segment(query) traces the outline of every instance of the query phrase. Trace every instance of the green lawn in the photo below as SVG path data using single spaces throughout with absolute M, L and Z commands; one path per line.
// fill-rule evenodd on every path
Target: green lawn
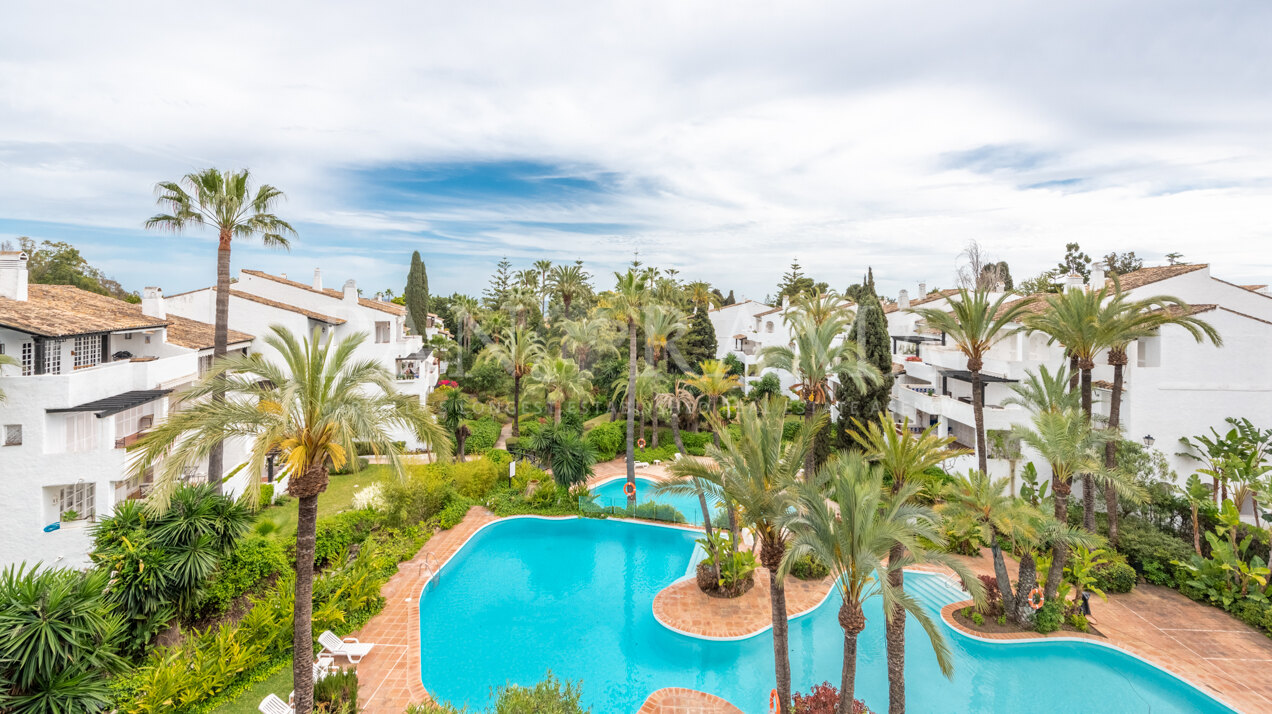
M 292 681 L 292 664 L 290 659 L 281 670 L 271 675 L 263 681 L 253 685 L 232 700 L 213 710 L 217 714 L 259 714 L 259 706 L 261 702 L 269 693 L 273 693 L 285 702 L 293 690 Z
M 357 474 L 331 475 L 327 490 L 318 496 L 318 517 L 322 518 L 349 509 L 355 492 L 387 478 L 394 478 L 388 465 L 371 465 Z M 265 520 L 272 521 L 278 529 L 272 535 L 285 539 L 294 539 L 298 521 L 298 500 L 289 499 L 282 505 L 268 508 L 257 516 L 257 522 Z

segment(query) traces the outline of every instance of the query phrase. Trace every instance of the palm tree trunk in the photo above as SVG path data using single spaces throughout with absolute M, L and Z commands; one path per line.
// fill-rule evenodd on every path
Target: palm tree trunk
M 299 497 L 296 554 L 296 571 L 293 636 L 293 662 L 294 712 L 309 714 L 313 709 L 313 642 L 312 623 L 313 577 L 316 537 L 318 493 Z
M 639 426 L 639 439 L 644 442 L 646 438 L 646 420 L 644 410 L 644 406 L 642 403 L 637 410 Z
M 889 684 L 889 714 L 903 714 L 905 710 L 905 633 L 906 613 L 899 604 L 893 607 L 892 612 L 885 617 L 885 630 L 887 665 Z M 903 570 L 899 568 L 889 568 L 889 581 L 892 587 L 899 590 L 903 588 L 904 580 Z M 904 546 L 894 543 L 889 552 L 889 563 L 898 563 L 904 556 Z
M 717 414 L 717 396 L 712 395 L 709 399 L 709 408 L 711 414 Z M 713 442 L 717 449 L 720 445 L 720 440 L 718 431 L 713 428 Z
M 214 348 L 214 361 L 227 354 L 228 338 L 228 316 L 230 292 L 231 241 L 232 235 L 228 229 L 223 228 L 220 232 L 217 256 L 217 287 L 215 303 Z M 223 443 L 218 441 L 209 452 L 207 481 L 213 486 L 213 493 L 222 494 L 223 454 Z M 223 401 L 225 397 L 224 378 L 217 378 L 217 387 L 211 398 L 216 401 Z
M 521 377 L 517 373 L 514 366 L 514 419 L 512 424 L 511 435 L 512 438 L 519 438 L 520 390 Z
M 1095 515 L 1095 490 L 1093 476 L 1085 472 L 1082 476 L 1083 494 L 1083 526 L 1089 532 L 1096 532 Z M 1083 412 L 1088 423 L 1092 422 L 1092 370 L 1090 362 L 1085 361 L 1081 363 L 1081 401 Z
M 978 364 L 977 369 L 971 370 L 972 388 L 972 399 L 975 433 L 975 449 L 977 454 L 979 470 L 983 473 L 987 473 L 987 447 L 984 420 L 984 386 Z
M 1126 362 L 1125 351 L 1118 349 L 1110 350 L 1108 361 L 1113 367 L 1113 382 L 1109 412 L 1108 425 L 1111 430 L 1116 430 L 1120 425 L 1120 409 L 1124 383 L 1124 366 Z M 1115 547 L 1118 543 L 1119 509 L 1117 492 L 1110 482 L 1105 488 L 1105 495 L 1108 526 L 1108 542 Z M 1105 444 L 1105 467 L 1110 470 L 1116 467 L 1116 443 L 1111 441 Z
M 554 411 L 554 422 L 557 426 L 561 423 L 562 409 L 563 402 L 558 402 L 553 405 Z
M 816 459 L 816 449 L 814 444 L 810 444 L 804 459 L 804 478 L 805 482 L 811 481 L 815 469 Z M 804 420 L 805 427 L 809 428 L 815 418 L 816 404 L 805 399 Z
M 687 455 L 680 431 L 680 423 L 679 400 L 678 396 L 675 392 L 675 388 L 673 385 L 673 397 L 671 407 L 671 415 L 670 419 L 673 436 L 678 452 L 682 455 Z
M 652 437 L 651 444 L 652 448 L 657 449 L 659 442 L 659 428 L 658 407 L 656 403 L 651 406 L 652 430 Z
M 1063 574 L 1063 568 L 1067 558 L 1068 547 L 1057 540 L 1052 547 L 1053 559 L 1045 584 L 1044 597 L 1049 600 L 1055 597 Z M 1067 523 L 1068 509 L 1068 498 L 1072 485 L 1054 475 L 1055 471 L 1053 466 L 1053 491 L 1054 513 L 1056 520 L 1061 524 Z
M 857 660 L 858 635 L 864 627 L 865 621 L 860 605 L 850 608 L 847 602 L 843 602 L 839 612 L 839 621 L 844 630 L 844 640 L 843 661 L 837 714 L 853 714 L 855 694 L 855 675 Z
M 790 714 L 791 688 L 791 676 L 789 658 L 788 619 L 784 589 L 778 578 L 778 571 L 784 550 L 784 544 L 764 539 L 761 548 L 761 559 L 768 572 L 771 610 L 776 684 L 781 714 Z
M 637 339 L 636 324 L 634 320 L 628 318 L 629 346 L 629 360 L 628 381 L 626 397 L 626 466 L 627 482 L 630 486 L 631 495 L 628 496 L 628 509 L 634 509 L 636 504 L 635 497 L 635 486 L 634 429 L 637 349 Z
M 1033 621 L 1033 610 L 1028 601 L 1029 592 L 1036 586 L 1037 581 L 1036 562 L 1032 551 L 1026 550 L 1020 559 L 1018 574 L 1017 589 L 1015 595 L 1015 609 L 1011 614 L 1013 621 L 1022 626 L 1026 626 Z
M 1005 564 L 1005 558 L 997 540 L 997 533 L 992 533 L 990 547 L 993 559 L 994 570 L 997 584 L 1003 601 L 1003 612 L 1014 619 L 1016 600 L 1011 587 L 1009 574 Z

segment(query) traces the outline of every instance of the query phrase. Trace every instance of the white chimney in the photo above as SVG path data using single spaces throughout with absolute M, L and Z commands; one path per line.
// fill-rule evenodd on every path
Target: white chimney
M 315 268 L 314 271 L 313 283 L 312 286 L 314 290 L 321 291 L 323 290 L 323 286 L 321 273 L 320 268 Z
M 283 272 L 284 273 L 280 273 L 280 277 L 285 280 L 289 278 L 287 278 L 287 273 Z
M 1092 290 L 1098 290 L 1104 287 L 1106 280 L 1106 273 L 1105 275 L 1106 265 L 1102 262 L 1097 262 L 1092 265 L 1092 269 L 1089 282 L 1089 285 Z
M 27 266 L 28 256 L 22 251 L 0 251 L 0 297 L 21 301 L 26 301 L 28 297 L 28 273 Z
M 788 310 L 790 305 L 790 299 L 789 295 L 785 295 L 787 296 L 783 296 L 781 303 L 781 307 L 784 312 Z
M 918 298 L 920 299 L 925 298 L 927 294 L 926 283 L 924 282 L 918 282 Z
M 910 301 L 908 291 L 904 289 L 899 291 L 898 300 L 898 308 L 902 310 L 908 309 L 910 306 Z
M 163 294 L 161 288 L 157 287 L 145 287 L 143 291 L 141 306 L 141 310 L 144 315 L 161 319 L 166 319 L 166 309 Z
M 356 283 L 354 279 L 348 279 L 343 286 L 343 300 L 347 302 L 356 302 L 358 298 Z
M 1066 292 L 1071 289 L 1082 289 L 1084 286 L 1084 282 L 1082 276 L 1074 271 L 1065 277 L 1064 286 Z

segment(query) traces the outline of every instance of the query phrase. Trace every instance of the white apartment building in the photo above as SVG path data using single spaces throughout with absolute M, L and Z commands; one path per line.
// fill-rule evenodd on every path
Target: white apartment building
M 129 476 L 125 449 L 157 421 L 168 416 L 169 396 L 192 383 L 210 362 L 213 344 L 213 325 L 163 314 L 160 290 L 147 287 L 142 305 L 131 304 L 70 286 L 28 285 L 25 253 L 4 252 L 0 254 L 0 352 L 18 359 L 19 365 L 0 368 L 0 389 L 7 397 L 0 405 L 0 476 L 6 483 L 6 497 L 0 505 L 0 564 L 38 561 L 72 567 L 87 565 L 88 528 L 95 517 L 112 512 L 117 502 L 146 495 L 152 475 Z M 230 349 L 247 349 L 253 341 L 250 334 L 231 332 Z
M 1272 353 L 1272 297 L 1265 286 L 1240 286 L 1212 276 L 1207 264 L 1149 267 L 1120 277 L 1121 288 L 1133 297 L 1171 296 L 1189 303 L 1192 312 L 1214 326 L 1224 341 L 1222 347 L 1196 342 L 1183 328 L 1167 325 L 1157 335 L 1137 341 L 1129 346 L 1120 419 L 1126 438 L 1155 444 L 1182 478 L 1193 472 L 1198 464 L 1179 455 L 1179 438 L 1204 433 L 1212 426 L 1226 432 L 1225 417 L 1245 417 L 1264 426 L 1272 424 L 1272 372 L 1267 367 L 1267 355 Z M 975 441 L 966 358 L 938 332 L 929 331 L 917 316 L 906 311 L 909 306 L 945 307 L 953 290 L 911 301 L 903 290 L 896 308 L 887 311 L 896 369 L 902 370 L 894 386 L 891 410 L 898 421 L 908 418 L 914 427 L 937 426 L 940 434 L 954 436 L 960 444 L 972 449 Z M 1046 335 L 1020 333 L 996 345 L 985 359 L 985 424 L 988 431 L 1006 430 L 1029 421 L 1029 413 L 1021 407 L 1003 404 L 1012 384 L 1043 364 L 1053 369 L 1066 364 L 1061 346 L 1047 344 Z M 1093 376 L 1097 413 L 1108 414 L 1112 374 L 1104 354 L 1097 356 Z M 991 461 L 991 472 L 997 476 L 1007 475 L 1007 462 Z M 1091 284 L 1101 285 L 1106 279 L 1098 265 L 1091 275 Z M 1025 453 L 1025 461 L 1033 460 L 1041 473 L 1049 473 L 1044 462 Z M 1071 276 L 1067 287 L 1082 287 L 1081 277 Z M 975 464 L 969 457 L 954 466 L 960 469 Z
M 272 325 L 283 325 L 299 337 L 317 334 L 338 340 L 356 333 L 365 333 L 366 339 L 356 353 L 357 358 L 379 361 L 396 376 L 395 387 L 401 392 L 425 399 L 446 369 L 446 363 L 439 360 L 425 343 L 426 339 L 445 330 L 436 315 L 431 315 L 424 335 L 410 334 L 406 327 L 406 308 L 394 303 L 359 296 L 355 281 L 347 280 L 340 290 L 324 288 L 321 270 L 315 269 L 312 283 L 307 284 L 255 270 L 241 270 L 230 291 L 229 327 L 258 336 L 248 350 L 271 359 L 278 359 L 276 351 L 263 340 Z M 167 296 L 164 302 L 167 313 L 197 320 L 215 320 L 216 287 Z M 403 432 L 397 435 L 411 449 L 426 448 L 413 434 Z M 233 464 L 227 454 L 227 471 Z

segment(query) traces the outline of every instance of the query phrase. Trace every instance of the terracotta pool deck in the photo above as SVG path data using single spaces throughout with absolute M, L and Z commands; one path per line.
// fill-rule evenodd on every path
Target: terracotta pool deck
M 1108 602 L 1093 600 L 1094 625 L 1102 636 L 1086 636 L 1125 650 L 1179 676 L 1242 712 L 1272 712 L 1272 681 L 1259 675 L 1272 663 L 1272 639 L 1218 609 L 1192 601 L 1170 589 L 1140 583 L 1131 593 L 1110 595 Z M 457 527 L 434 536 L 415 558 L 404 564 L 383 590 L 387 603 L 385 609 L 355 636 L 378 645 L 359 667 L 361 711 L 371 714 L 400 714 L 408 704 L 427 701 L 428 695 L 420 681 L 418 595 L 425 579 L 421 566 L 430 555 L 440 567 L 479 528 L 498 519 L 483 508 L 474 507 Z M 740 637 L 766 629 L 770 621 L 766 574 L 761 568 L 754 588 L 741 598 L 730 600 L 711 598 L 699 593 L 691 580 L 670 587 L 655 598 L 655 615 L 676 629 L 709 637 Z M 719 697 L 683 689 L 663 689 L 652 694 L 637 714 L 737 714 L 739 710 Z M 787 585 L 788 611 L 793 615 L 817 606 L 831 585 L 829 580 L 807 583 L 792 579 Z M 992 563 L 987 555 L 963 559 L 978 573 L 992 573 Z M 974 635 L 993 640 L 1019 639 L 1035 635 Z M 626 473 L 619 461 L 616 474 L 598 468 L 598 480 Z M 663 476 L 652 467 L 637 472 L 654 479 Z M 964 629 L 946 617 L 950 625 Z

